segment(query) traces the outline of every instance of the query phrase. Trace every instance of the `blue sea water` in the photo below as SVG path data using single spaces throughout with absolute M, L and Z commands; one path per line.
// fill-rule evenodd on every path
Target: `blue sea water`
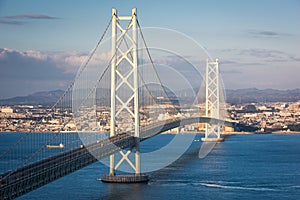
M 275 134 L 259 135 L 234 135 L 226 138 L 225 142 L 216 144 L 213 150 L 204 159 L 199 159 L 198 155 L 199 149 L 202 143 L 198 141 L 202 135 L 197 135 L 191 146 L 185 154 L 172 164 L 160 170 L 149 173 L 150 177 L 150 181 L 146 184 L 111 184 L 103 183 L 96 179 L 108 172 L 108 167 L 99 162 L 91 165 L 18 198 L 21 200 L 35 200 L 86 199 L 98 200 L 103 199 L 186 199 L 279 199 L 300 199 L 300 135 L 279 135 Z M 174 137 L 173 135 L 160 135 L 145 141 L 141 145 L 145 151 L 150 151 L 159 148 Z M 0 148 L 6 143 L 0 133 Z

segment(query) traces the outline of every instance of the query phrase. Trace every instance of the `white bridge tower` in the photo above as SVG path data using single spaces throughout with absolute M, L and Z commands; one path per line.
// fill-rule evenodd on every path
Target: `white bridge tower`
M 217 58 L 215 61 L 206 61 L 206 117 L 212 118 L 211 123 L 206 123 L 205 134 L 205 138 L 202 138 L 202 141 L 209 142 L 219 142 L 224 140 L 221 136 L 221 125 L 219 119 L 220 121 L 220 89 L 219 68 L 219 63 Z
M 110 137 L 117 135 L 116 128 L 119 123 L 128 126 L 122 131 L 135 137 L 135 162 L 130 161 L 129 155 L 132 151 L 132 149 L 127 151 L 123 150 L 120 151 L 121 159 L 117 161 L 115 154 L 110 155 L 110 168 L 109 175 L 104 175 L 101 181 L 108 182 L 141 182 L 148 181 L 148 175 L 141 175 L 140 164 L 140 138 L 139 103 L 138 66 L 138 47 L 137 14 L 137 9 L 133 7 L 131 16 L 117 16 L 117 10 L 113 8 L 112 11 L 112 50 L 111 73 L 111 112 Z M 132 176 L 128 175 L 116 175 L 115 172 L 125 160 L 134 171 L 136 173 Z M 127 27 L 123 27 L 125 23 Z

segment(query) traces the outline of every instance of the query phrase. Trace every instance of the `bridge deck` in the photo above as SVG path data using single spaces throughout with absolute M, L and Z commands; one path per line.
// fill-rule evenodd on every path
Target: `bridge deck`
M 42 160 L 0 175 L 0 195 L 1 199 L 12 199 L 22 195 L 55 180 L 91 164 L 122 149 L 133 147 L 135 144 L 135 139 L 133 136 L 123 133 L 110 138 L 102 140 L 98 142 L 90 144 L 84 147 L 80 147 Z M 202 117 L 196 117 L 192 118 L 175 120 L 153 124 L 143 128 L 140 139 L 142 141 L 173 128 L 189 124 L 198 123 L 196 122 L 216 123 L 220 122 L 219 120 Z M 228 121 L 226 125 L 232 125 Z

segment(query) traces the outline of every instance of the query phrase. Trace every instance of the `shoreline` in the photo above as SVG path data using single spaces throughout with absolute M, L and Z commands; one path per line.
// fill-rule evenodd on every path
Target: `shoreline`
M 222 133 L 222 135 L 245 135 L 254 134 L 259 135 L 276 134 L 290 135 L 293 134 L 300 134 L 300 131 L 277 131 L 273 132 L 230 132 Z M 204 132 L 191 131 L 188 131 L 184 132 L 164 132 L 160 134 L 198 134 L 203 135 L 206 133 Z M 98 133 L 95 131 L 61 131 L 60 133 L 62 134 L 75 133 Z M 28 133 L 30 132 L 14 131 L 0 131 L 0 133 Z M 48 132 L 31 132 L 34 133 L 58 133 L 54 131 L 50 131 Z
M 248 135 L 253 134 L 260 135 L 277 134 L 291 135 L 292 134 L 300 134 L 300 131 L 277 131 L 273 132 L 230 132 L 222 133 L 222 135 Z M 198 134 L 202 135 L 203 133 L 203 135 L 206 133 L 202 132 L 189 131 L 189 132 L 180 133 L 170 132 L 165 132 L 161 134 Z

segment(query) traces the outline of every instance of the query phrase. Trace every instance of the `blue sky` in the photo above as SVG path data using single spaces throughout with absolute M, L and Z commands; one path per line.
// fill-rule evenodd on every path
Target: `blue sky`
M 111 16 L 111 7 L 117 8 L 119 14 L 130 14 L 132 7 L 137 7 L 139 21 L 143 27 L 160 27 L 173 29 L 184 33 L 191 37 L 204 46 L 212 56 L 220 59 L 225 87 L 234 89 L 254 87 L 261 88 L 291 89 L 300 87 L 300 27 L 300 0 L 258 0 L 246 1 L 230 0 L 226 1 L 216 0 L 166 1 L 132 1 L 70 0 L 63 1 L 53 0 L 0 0 L 0 67 L 1 71 L 0 78 L 0 99 L 20 95 L 25 95 L 37 91 L 56 89 L 64 89 L 74 76 L 80 64 L 75 58 L 88 53 L 95 45 L 103 31 Z

